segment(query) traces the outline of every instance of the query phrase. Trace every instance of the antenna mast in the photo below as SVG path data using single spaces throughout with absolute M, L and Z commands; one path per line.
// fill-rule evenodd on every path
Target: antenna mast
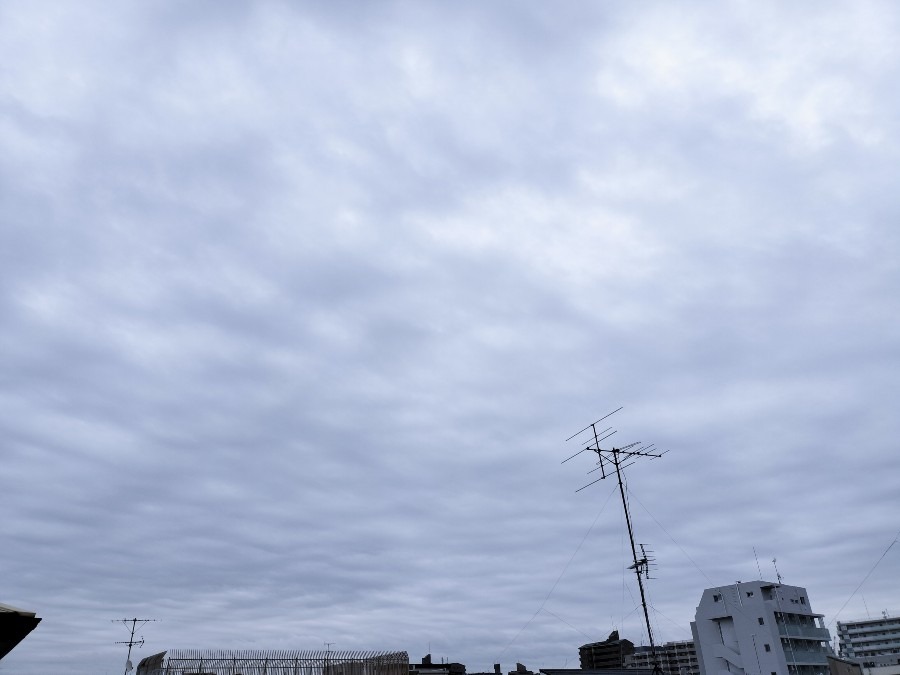
M 628 568 L 634 570 L 638 584 L 650 648 L 654 675 L 662 672 L 658 660 L 649 615 L 644 586 L 644 580 L 649 578 L 649 572 L 652 559 L 648 557 L 643 545 L 640 545 L 641 551 L 640 558 L 638 555 L 622 471 L 643 457 L 654 459 L 660 457 L 668 451 L 656 451 L 653 444 L 645 446 L 639 441 L 621 447 L 601 448 L 600 443 L 617 432 L 610 427 L 598 432 L 597 424 L 622 409 L 621 407 L 589 425 L 566 440 L 570 441 L 584 433 L 590 431 L 593 439 L 588 441 L 584 448 L 561 462 L 564 463 L 586 451 L 594 452 L 598 456 L 597 466 L 589 472 L 601 471 L 601 477 L 576 490 L 578 492 L 598 482 L 614 475 L 617 480 L 632 552 L 633 564 Z
M 154 619 L 143 619 L 135 618 L 129 619 L 121 619 L 111 620 L 115 623 L 122 623 L 128 629 L 130 623 L 130 636 L 128 640 L 115 642 L 115 644 L 124 644 L 128 645 L 128 651 L 124 674 L 127 675 L 128 671 L 133 668 L 130 658 L 133 645 L 141 647 L 144 643 L 144 639 L 142 635 L 139 640 L 135 640 L 135 633 L 138 627 L 142 627 L 147 623 L 157 621 Z

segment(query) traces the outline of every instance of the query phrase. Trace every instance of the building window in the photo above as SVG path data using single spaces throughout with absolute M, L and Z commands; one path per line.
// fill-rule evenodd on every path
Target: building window
M 766 652 L 771 652 L 771 648 L 770 644 L 764 644 L 764 648 Z
M 747 597 L 753 597 L 753 591 L 747 591 L 746 594 Z
M 764 621 L 763 617 L 759 617 L 758 620 L 759 625 L 764 625 Z
M 713 597 L 714 602 L 719 602 L 721 599 L 721 595 L 719 594 L 714 594 Z

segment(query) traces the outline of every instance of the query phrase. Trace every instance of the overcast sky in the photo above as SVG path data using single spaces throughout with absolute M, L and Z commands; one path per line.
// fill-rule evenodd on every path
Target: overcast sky
M 900 544 L 885 552 L 900 531 L 900 300 L 900 9 L 894 3 L 434 2 L 9 2 L 0 3 L 0 580 L 0 601 L 36 611 L 44 622 L 0 664 L 2 673 L 121 673 L 128 634 L 113 618 L 152 618 L 135 659 L 172 648 L 392 649 L 463 662 L 471 670 L 577 666 L 579 645 L 619 632 L 645 644 L 620 503 L 611 480 L 574 492 L 596 476 L 567 436 L 617 407 L 614 441 L 655 443 L 669 454 L 626 470 L 637 539 L 653 550 L 658 565 L 648 591 L 657 640 L 685 639 L 703 588 L 763 577 L 803 586 L 827 622 L 900 611 Z

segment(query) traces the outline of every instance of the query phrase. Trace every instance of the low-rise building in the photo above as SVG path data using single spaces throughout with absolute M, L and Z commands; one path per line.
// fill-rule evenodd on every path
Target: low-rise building
M 409 675 L 409 658 L 407 652 L 366 652 L 274 650 L 189 650 L 180 649 L 161 652 L 142 659 L 137 666 L 136 675 L 220 675 L 226 673 L 240 673 L 244 675 L 271 675 L 275 673 L 305 673 L 309 675 Z
M 828 656 L 830 675 L 863 675 L 861 666 L 857 662 L 833 656 Z

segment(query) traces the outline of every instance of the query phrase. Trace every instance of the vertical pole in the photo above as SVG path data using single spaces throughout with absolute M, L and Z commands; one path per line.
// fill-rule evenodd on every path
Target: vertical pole
M 128 644 L 128 650 L 125 667 L 124 675 L 128 675 L 129 666 L 130 662 L 130 657 L 132 649 L 134 642 L 134 635 L 136 628 L 136 623 L 137 619 L 133 618 L 131 622 L 132 626 L 130 634 L 130 638 Z
M 646 561 L 640 563 L 637 557 L 632 525 L 623 482 L 617 448 L 613 448 L 611 452 L 616 473 L 627 526 L 634 564 L 634 568 L 639 588 L 651 652 L 651 658 L 654 674 L 661 672 L 656 653 L 654 640 L 651 627 L 642 576 L 643 567 Z

